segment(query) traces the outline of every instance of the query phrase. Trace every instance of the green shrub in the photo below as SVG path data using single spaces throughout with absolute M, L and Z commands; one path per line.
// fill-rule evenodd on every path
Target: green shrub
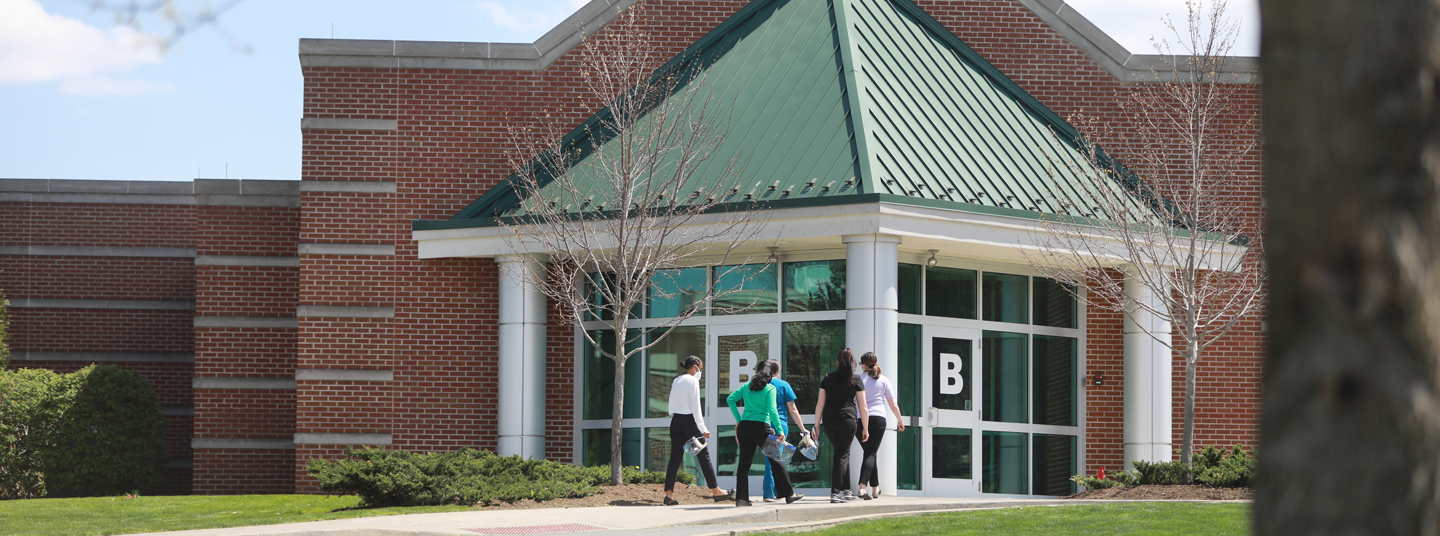
M 609 481 L 610 466 L 584 468 L 546 460 L 525 459 L 518 456 L 499 456 L 491 452 L 468 449 L 439 453 L 423 453 L 375 448 L 347 448 L 344 458 L 337 460 L 312 459 L 307 464 L 307 471 L 318 479 L 325 492 L 358 495 L 364 507 L 411 506 L 457 504 L 468 505 L 486 505 L 528 499 L 539 501 L 591 495 Z M 663 473 L 627 467 L 621 470 L 626 483 L 644 483 L 663 482 Z M 694 482 L 694 476 L 681 472 L 680 480 Z
M 1083 475 L 1073 475 L 1071 481 L 1091 489 L 1105 489 L 1121 486 L 1150 485 L 1170 485 L 1181 484 L 1191 481 L 1213 487 L 1250 487 L 1254 477 L 1256 463 L 1253 452 L 1244 450 L 1241 446 L 1236 445 L 1228 451 L 1211 446 L 1193 454 L 1192 460 L 1193 468 L 1187 468 L 1181 461 L 1161 462 L 1131 461 L 1134 471 L 1118 471 L 1110 474 L 1104 479 Z
M 1149 462 L 1140 460 L 1130 462 L 1137 476 L 1136 485 L 1176 485 L 1189 483 L 1191 474 L 1190 469 L 1182 461 L 1160 462 Z
M 92 365 L 63 377 L 62 386 L 68 403 L 63 412 L 53 448 L 45 455 L 46 482 L 51 494 L 75 496 L 108 495 L 147 490 L 162 483 L 167 459 L 164 442 L 165 421 L 155 392 L 150 384 L 136 373 L 110 365 Z
M 43 454 L 53 447 L 61 416 L 65 407 L 61 386 L 62 376 L 44 369 L 22 369 L 13 371 L 0 371 L 0 499 L 36 498 L 46 495 Z
M 164 422 L 153 387 L 136 374 L 110 365 L 92 365 L 74 373 L 63 375 L 41 370 L 0 371 L 0 498 L 22 498 L 49 495 L 104 495 L 147 490 L 161 482 L 167 456 L 164 449 Z
M 1194 454 L 1193 460 L 1195 467 L 1195 481 L 1213 487 L 1250 487 L 1254 478 L 1256 462 L 1253 452 L 1247 452 L 1238 444 L 1227 452 L 1212 446 Z

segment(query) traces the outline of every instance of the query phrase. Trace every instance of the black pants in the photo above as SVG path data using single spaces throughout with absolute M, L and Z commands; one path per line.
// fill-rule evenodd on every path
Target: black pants
M 749 472 L 756 450 L 763 445 L 769 435 L 775 434 L 773 428 L 767 423 L 757 421 L 741 420 L 736 427 L 736 435 L 739 440 L 739 454 L 737 470 L 736 498 L 742 500 L 749 500 Z M 776 495 L 781 498 L 790 497 L 794 493 L 784 464 L 772 461 L 771 465 L 776 487 Z
M 858 423 L 854 417 L 843 415 L 822 416 L 824 430 L 834 449 L 832 464 L 832 494 L 851 489 L 850 464 L 850 453 L 852 441 L 858 432 Z
M 669 462 L 667 468 L 665 485 L 664 490 L 673 491 L 679 469 L 683 463 L 684 449 L 685 443 L 694 437 L 699 437 L 703 435 L 696 425 L 693 415 L 689 414 L 674 414 L 670 426 L 671 449 Z M 718 482 L 708 449 L 702 450 L 697 456 L 697 460 L 709 488 L 718 487 Z
M 876 468 L 877 453 L 885 433 L 886 419 L 881 416 L 870 416 L 868 420 L 869 432 L 869 441 L 862 440 L 861 430 L 857 428 L 855 439 L 861 440 L 862 452 L 862 459 L 859 480 L 859 484 L 863 486 L 867 484 L 873 488 L 879 486 L 878 472 Z

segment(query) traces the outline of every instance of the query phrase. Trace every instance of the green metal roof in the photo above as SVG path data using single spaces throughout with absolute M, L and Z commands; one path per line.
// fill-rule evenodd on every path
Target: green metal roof
M 715 117 L 725 117 L 729 131 L 715 158 L 696 174 L 696 182 L 715 182 L 730 155 L 739 155 L 744 167 L 739 184 L 695 184 L 695 188 L 737 190 L 725 202 L 757 202 L 778 208 L 809 198 L 818 204 L 847 203 L 881 194 L 966 205 L 971 209 L 1012 209 L 1034 213 L 1056 213 L 1047 190 L 1081 197 L 1069 166 L 1082 163 L 1073 128 L 1033 98 L 909 0 L 755 0 L 668 63 L 662 70 L 697 67 L 703 70 Z M 524 206 L 506 180 L 445 222 L 416 222 L 415 229 L 486 226 Z M 588 148 L 593 127 L 609 113 L 604 109 L 561 141 L 571 147 Z M 584 157 L 571 168 L 583 176 Z

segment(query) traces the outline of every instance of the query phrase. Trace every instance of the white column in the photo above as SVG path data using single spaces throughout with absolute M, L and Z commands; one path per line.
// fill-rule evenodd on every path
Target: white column
M 857 359 L 866 352 L 876 352 L 881 370 L 892 379 L 898 368 L 898 306 L 897 271 L 899 236 L 878 234 L 842 236 L 847 252 L 847 285 L 846 344 L 856 355 Z M 877 469 L 880 479 L 880 485 L 885 494 L 894 495 L 896 487 L 897 456 L 895 430 L 897 423 L 896 416 L 887 416 L 887 431 L 877 456 Z M 857 443 L 852 446 L 852 479 L 859 480 L 860 447 Z
M 543 260 L 532 255 L 511 255 L 496 258 L 499 268 L 499 334 L 498 453 L 502 455 L 519 455 L 529 458 L 543 458 L 545 454 L 545 371 L 546 297 L 531 282 L 527 274 L 542 274 L 544 269 Z
M 1138 308 L 1135 303 L 1144 303 L 1156 308 L 1162 307 L 1160 299 L 1151 289 L 1127 275 L 1124 285 L 1128 309 L 1133 313 L 1125 316 L 1124 323 L 1124 450 L 1127 469 L 1131 460 L 1166 462 L 1172 460 L 1172 353 L 1169 347 L 1154 338 L 1152 334 L 1169 340 L 1171 326 L 1169 321 Z M 1149 327 L 1149 334 L 1142 326 Z

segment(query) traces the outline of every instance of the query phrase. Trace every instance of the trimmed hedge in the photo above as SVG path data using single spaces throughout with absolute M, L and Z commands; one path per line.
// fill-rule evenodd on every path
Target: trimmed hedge
M 1256 462 L 1253 453 L 1237 445 L 1228 450 L 1211 446 L 1193 454 L 1191 468 L 1180 461 L 1162 462 L 1131 461 L 1134 471 L 1120 471 L 1107 475 L 1105 479 L 1084 475 L 1074 475 L 1071 480 L 1090 489 L 1104 489 L 1122 486 L 1151 485 L 1174 485 L 1194 482 L 1213 487 L 1250 487 L 1254 477 Z
M 312 459 L 306 464 L 307 471 L 319 480 L 321 489 L 329 493 L 358 495 L 364 507 L 419 506 L 456 504 L 467 505 L 486 505 L 528 499 L 539 501 L 589 496 L 610 480 L 610 466 L 584 468 L 546 460 L 525 459 L 518 456 L 499 456 L 492 452 L 468 449 L 446 452 L 414 453 L 409 451 L 372 448 L 358 449 L 347 447 L 344 458 L 337 460 Z M 625 483 L 663 483 L 665 473 L 626 467 L 622 471 Z M 682 471 L 678 478 L 683 483 L 694 484 L 694 476 Z
M 153 387 L 137 374 L 111 365 L 93 365 L 65 376 L 38 369 L 0 371 L 0 499 L 30 498 L 51 495 L 70 496 L 107 495 L 148 490 L 162 482 L 167 455 L 163 443 L 165 422 Z

